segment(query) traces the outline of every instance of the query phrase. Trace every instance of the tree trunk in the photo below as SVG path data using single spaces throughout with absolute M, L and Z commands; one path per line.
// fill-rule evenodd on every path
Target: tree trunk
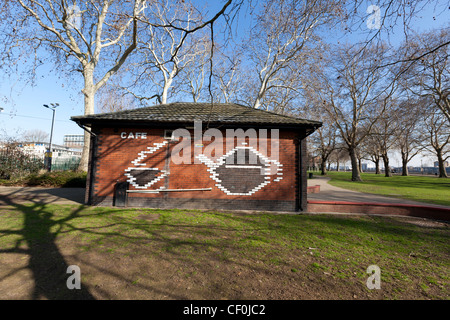
M 261 104 L 261 98 L 259 96 L 259 94 L 255 101 L 253 105 L 253 108 L 258 109 L 260 108 Z
M 161 104 L 166 104 L 167 102 L 168 88 L 164 88 L 163 91 L 163 93 L 161 97 Z
M 83 74 L 84 78 L 84 87 L 83 91 L 84 95 L 84 101 L 85 115 L 93 114 L 95 112 L 94 108 L 95 98 L 95 93 L 93 73 L 93 67 L 86 67 Z M 91 138 L 89 133 L 85 131 L 84 134 L 84 143 L 80 163 L 78 167 L 78 171 L 82 171 L 87 172 L 88 168 L 89 157 L 90 143 Z
M 266 75 L 261 81 L 261 83 L 259 91 L 257 96 L 253 104 L 253 108 L 255 109 L 259 109 L 261 106 L 262 100 L 264 96 L 266 91 L 268 78 L 267 77 L 267 73 Z
M 408 162 L 408 155 L 403 152 L 401 152 L 402 162 L 402 176 L 408 176 L 409 174 L 407 166 Z
M 380 170 L 379 159 L 380 161 L 379 157 L 376 157 L 375 161 L 374 161 L 376 169 L 375 167 L 375 174 L 379 174 L 381 173 Z
M 326 158 L 322 158 L 321 161 L 321 175 L 326 175 L 327 171 L 326 165 L 326 161 L 327 159 Z
M 340 167 L 340 163 L 338 159 L 337 161 L 337 165 L 336 170 L 338 173 L 340 170 L 339 165 Z
M 385 169 L 385 177 L 390 177 L 392 176 L 389 166 L 389 159 L 387 155 L 382 155 L 382 157 Z
M 444 164 L 444 160 L 442 156 L 442 152 L 440 151 L 437 152 L 437 153 L 439 168 L 439 177 L 442 178 L 446 178 L 448 177 L 446 171 Z
M 351 161 L 352 171 L 352 181 L 362 181 L 358 165 L 358 160 L 357 155 L 355 149 L 351 148 L 350 150 L 349 148 L 349 153 Z
M 164 84 L 162 93 L 161 98 L 161 104 L 165 104 L 167 103 L 169 90 L 171 87 L 173 80 L 172 74 L 170 74 L 170 76 L 166 79 Z
M 402 176 L 408 176 L 409 174 L 407 166 L 407 162 L 406 162 L 402 160 Z

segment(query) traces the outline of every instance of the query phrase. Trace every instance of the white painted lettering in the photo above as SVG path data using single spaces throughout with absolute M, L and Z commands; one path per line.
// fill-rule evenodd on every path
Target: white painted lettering
M 122 139 L 127 139 L 125 138 L 132 139 L 147 139 L 147 133 L 143 132 L 134 132 L 136 133 L 131 132 L 129 133 L 125 132 L 121 132 L 120 136 L 121 136 Z

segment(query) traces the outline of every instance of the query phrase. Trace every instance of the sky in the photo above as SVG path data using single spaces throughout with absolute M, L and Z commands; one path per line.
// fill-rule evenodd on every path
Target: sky
M 71 116 L 81 115 L 84 113 L 83 98 L 81 91 L 81 73 L 69 79 L 61 77 L 53 71 L 51 66 L 45 65 L 39 68 L 35 84 L 31 85 L 13 78 L 6 78 L 0 71 L 0 108 L 4 108 L 0 115 L 0 135 L 6 135 L 20 140 L 21 135 L 28 130 L 39 129 L 50 134 L 52 115 L 52 111 L 44 107 L 43 104 L 60 103 L 56 109 L 53 137 L 53 144 L 63 144 L 63 136 L 67 134 L 83 134 L 83 130 L 70 120 Z M 412 24 L 417 31 L 424 31 L 450 23 L 450 19 L 442 14 L 436 19 L 433 7 L 426 7 Z M 435 161 L 433 157 L 416 157 L 410 164 L 415 166 L 430 165 Z M 343 38 L 338 30 L 330 31 L 329 39 L 339 39 L 339 41 L 354 40 L 355 34 Z M 397 43 L 404 37 L 400 28 L 390 40 Z M 246 24 L 246 15 L 241 13 L 238 28 L 244 28 Z M 392 165 L 396 166 L 401 164 L 400 158 L 393 154 Z M 212 13 L 214 7 L 210 9 Z
M 84 113 L 83 97 L 79 91 L 80 87 L 74 88 L 67 84 L 67 79 L 61 80 L 47 68 L 40 70 L 38 78 L 34 86 L 26 85 L 23 83 L 12 83 L 2 81 L 0 85 L 0 96 L 6 98 L 8 102 L 4 104 L 5 98 L 1 102 L 0 107 L 5 109 L 0 114 L 0 134 L 5 134 L 1 131 L 6 131 L 7 136 L 15 138 L 20 140 L 20 136 L 28 130 L 38 129 L 50 134 L 51 129 L 53 112 L 43 106 L 44 104 L 59 103 L 59 105 L 56 109 L 53 133 L 53 144 L 63 144 L 63 136 L 66 134 L 83 134 L 83 130 L 70 120 L 70 116 L 81 115 Z

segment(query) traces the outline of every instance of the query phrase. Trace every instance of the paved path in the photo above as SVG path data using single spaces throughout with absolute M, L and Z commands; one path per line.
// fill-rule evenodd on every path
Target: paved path
M 447 206 L 437 205 L 415 201 L 383 196 L 374 194 L 371 194 L 353 191 L 333 186 L 327 182 L 331 179 L 327 177 L 315 176 L 313 179 L 308 179 L 308 186 L 320 185 L 320 192 L 308 194 L 308 200 L 329 201 L 351 202 L 368 203 L 402 204 L 426 206 L 445 208 L 450 208 Z
M 14 203 L 30 202 L 50 204 L 83 204 L 84 200 L 85 188 L 54 188 L 32 187 L 10 187 L 0 186 L 0 205 L 6 205 Z
M 84 200 L 85 188 L 54 188 L 32 187 L 8 187 L 0 186 L 0 205 L 22 202 L 50 203 L 59 204 L 84 204 Z M 308 200 L 329 201 L 355 202 L 364 203 L 406 204 L 428 206 L 444 208 L 450 208 L 447 206 L 443 206 L 424 203 L 415 201 L 364 193 L 348 190 L 333 186 L 328 183 L 330 179 L 326 177 L 315 176 L 313 179 L 308 179 L 308 186 L 320 185 L 320 193 L 308 193 Z

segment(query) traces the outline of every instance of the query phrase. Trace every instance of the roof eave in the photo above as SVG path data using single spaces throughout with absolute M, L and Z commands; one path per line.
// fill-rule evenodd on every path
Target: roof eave
M 181 120 L 177 121 L 169 120 L 163 120 L 121 119 L 98 119 L 86 117 L 71 117 L 71 120 L 80 125 L 89 126 L 97 125 L 102 126 L 111 125 L 115 126 L 119 125 L 123 127 L 126 126 L 134 126 L 153 125 L 158 127 L 171 126 L 194 126 L 195 120 L 189 120 L 185 121 Z M 226 127 L 244 127 L 275 128 L 296 129 L 304 127 L 309 127 L 315 130 L 323 125 L 321 122 L 307 120 L 303 123 L 286 123 L 249 121 L 245 122 L 221 121 L 223 122 L 213 121 L 207 123 L 209 127 L 215 126 Z M 207 122 L 203 122 L 204 126 Z

